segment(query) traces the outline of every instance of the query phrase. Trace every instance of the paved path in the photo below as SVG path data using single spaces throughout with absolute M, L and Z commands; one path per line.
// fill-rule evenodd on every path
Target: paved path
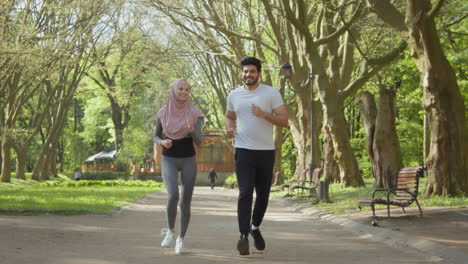
M 163 249 L 159 247 L 161 239 L 159 235 L 160 229 L 165 226 L 165 192 L 152 194 L 112 214 L 98 214 L 71 216 L 0 216 L 0 264 L 103 264 L 188 263 L 192 264 L 205 263 L 331 263 L 361 264 L 372 263 L 445 263 L 440 260 L 423 256 L 422 254 L 389 246 L 385 243 L 373 242 L 365 235 L 359 236 L 338 224 L 330 223 L 315 215 L 309 215 L 294 211 L 279 200 L 272 200 L 263 224 L 262 229 L 268 247 L 263 253 L 253 252 L 250 256 L 242 257 L 234 249 L 238 238 L 236 214 L 237 191 L 218 188 L 214 190 L 204 187 L 196 187 L 192 207 L 192 219 L 186 239 L 187 246 L 191 253 L 181 256 L 175 255 L 173 249 Z

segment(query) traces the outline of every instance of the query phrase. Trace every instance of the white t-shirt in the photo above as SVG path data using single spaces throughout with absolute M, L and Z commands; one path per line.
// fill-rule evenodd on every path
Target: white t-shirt
M 237 120 L 236 121 L 237 125 L 235 139 L 235 147 L 256 150 L 274 150 L 273 131 L 273 124 L 265 119 L 264 118 L 256 117 L 252 112 L 252 104 L 254 104 L 261 108 L 262 111 L 272 114 L 272 110 L 284 104 L 283 100 L 278 90 L 270 86 L 260 84 L 256 89 L 251 91 L 247 90 L 242 86 L 235 89 L 230 92 L 227 98 L 227 110 L 230 111 L 235 112 Z

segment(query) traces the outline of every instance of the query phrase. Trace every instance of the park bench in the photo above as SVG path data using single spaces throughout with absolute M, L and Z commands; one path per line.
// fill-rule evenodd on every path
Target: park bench
M 295 184 L 291 184 L 288 188 L 288 194 L 292 192 L 293 193 L 297 190 L 299 190 L 303 195 L 304 191 L 307 191 L 309 195 L 316 194 L 319 181 L 323 171 L 321 168 L 318 168 L 314 169 L 311 177 L 309 181 L 305 180 L 301 182 Z
M 299 180 L 294 178 L 285 183 L 281 184 L 282 185 L 275 186 L 271 188 L 271 192 L 275 192 L 288 190 L 288 196 L 289 194 L 289 187 L 293 185 L 296 185 L 301 184 L 304 182 L 305 182 L 307 171 L 304 171 L 303 173 L 304 177 L 301 177 L 303 178 Z
M 419 184 L 419 178 L 424 176 L 424 169 L 426 168 L 419 166 L 421 167 L 412 167 L 402 168 L 397 175 L 396 186 L 395 188 L 387 189 L 378 189 L 374 190 L 373 194 L 371 199 L 363 199 L 358 201 L 359 210 L 363 206 L 370 206 L 372 210 L 374 220 L 371 224 L 376 225 L 375 218 L 376 218 L 375 211 L 375 204 L 380 204 L 387 205 L 387 213 L 390 218 L 390 205 L 401 207 L 404 213 L 406 213 L 404 208 L 409 206 L 415 201 L 422 217 L 423 213 L 419 203 L 417 199 Z M 380 192 L 386 192 L 386 198 L 377 198 L 375 194 Z

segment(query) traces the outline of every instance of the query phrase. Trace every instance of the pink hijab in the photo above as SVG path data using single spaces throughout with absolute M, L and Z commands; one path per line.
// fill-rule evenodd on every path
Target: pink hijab
M 169 94 L 168 103 L 159 110 L 158 115 L 160 119 L 165 134 L 168 138 L 173 139 L 180 139 L 188 135 L 190 131 L 187 124 L 187 120 L 191 121 L 194 126 L 198 118 L 203 116 L 197 108 L 193 104 L 190 99 L 185 100 L 180 100 L 177 96 L 177 89 L 181 86 L 185 84 L 191 86 L 186 80 L 182 79 L 176 79 L 173 83 L 170 89 Z

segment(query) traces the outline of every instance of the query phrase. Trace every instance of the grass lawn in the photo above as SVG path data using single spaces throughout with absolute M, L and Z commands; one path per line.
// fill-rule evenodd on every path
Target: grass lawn
M 106 212 L 113 209 L 132 202 L 142 197 L 147 194 L 155 192 L 161 189 L 162 184 L 151 181 L 125 181 L 121 180 L 111 181 L 71 181 L 65 176 L 61 176 L 60 179 L 51 181 L 41 182 L 30 180 L 19 180 L 13 178 L 11 183 L 0 183 L 0 213 L 5 214 L 63 214 L 67 215 L 74 214 Z
M 372 178 L 365 178 L 366 187 L 360 187 L 356 188 L 352 187 L 346 188 L 341 188 L 340 184 L 331 184 L 329 190 L 329 196 L 331 201 L 329 203 L 321 202 L 310 206 L 317 209 L 341 214 L 357 212 L 360 210 L 357 205 L 357 201 L 364 198 L 371 198 L 373 190 L 372 184 L 374 179 Z M 468 205 L 468 197 L 433 196 L 425 199 L 418 197 L 418 200 L 423 208 L 426 207 L 463 207 Z M 284 197 L 284 198 L 302 202 L 307 202 L 314 199 L 312 199 L 305 196 L 297 195 L 286 197 L 287 193 L 286 191 L 284 192 L 276 192 L 272 193 L 272 196 L 277 197 Z M 422 193 L 427 182 L 427 178 L 420 178 L 420 193 Z M 370 207 L 363 207 L 362 211 L 370 211 Z M 376 205 L 377 209 L 387 207 L 384 205 Z M 410 207 L 417 205 L 414 202 Z

